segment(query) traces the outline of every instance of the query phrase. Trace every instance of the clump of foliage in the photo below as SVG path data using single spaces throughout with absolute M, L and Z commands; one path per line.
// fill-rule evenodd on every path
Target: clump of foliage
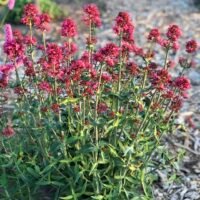
M 38 0 L 39 6 L 41 11 L 49 14 L 52 19 L 57 19 L 63 16 L 63 12 L 59 6 L 52 0 Z M 12 12 L 9 12 L 7 17 L 6 20 L 7 22 L 19 24 L 22 16 L 23 10 L 24 5 L 28 3 L 32 3 L 34 1 L 32 0 L 17 0 L 15 4 L 15 6 Z M 6 12 L 6 8 L 5 11 L 2 13 L 5 14 Z
M 85 5 L 83 20 L 89 31 L 86 41 L 86 48 L 79 58 L 76 54 L 78 49 L 74 41 L 77 35 L 77 28 L 75 22 L 70 18 L 65 19 L 61 25 L 62 43 L 46 43 L 45 36 L 49 28 L 50 17 L 46 14 L 39 13 L 38 8 L 32 4 L 28 4 L 24 7 L 24 11 L 21 22 L 29 27 L 28 35 L 22 35 L 20 31 L 13 31 L 9 24 L 5 25 L 5 41 L 3 50 L 7 57 L 6 62 L 0 66 L 0 77 L 1 103 L 5 104 L 10 97 L 6 93 L 7 89 L 13 89 L 17 99 L 12 103 L 14 111 L 2 114 L 0 122 L 1 141 L 0 152 L 0 181 L 1 199 L 43 199 L 47 197 L 54 199 L 63 199 L 83 200 L 96 199 L 100 200 L 123 199 L 142 200 L 152 199 L 152 184 L 155 179 L 154 170 L 160 166 L 152 160 L 152 156 L 156 150 L 159 157 L 167 151 L 159 144 L 162 136 L 172 130 L 175 117 L 180 109 L 190 85 L 190 81 L 183 75 L 192 65 L 192 58 L 198 47 L 196 41 L 191 40 L 186 43 L 186 55 L 180 59 L 181 72 L 179 76 L 175 78 L 170 75 L 169 70 L 175 65 L 170 54 L 178 50 L 178 43 L 182 33 L 178 25 L 170 25 L 165 36 L 162 36 L 157 28 L 151 29 L 146 42 L 150 44 L 148 50 L 138 47 L 134 39 L 134 32 L 135 28 L 131 18 L 127 12 L 120 12 L 116 18 L 113 29 L 116 35 L 116 41 L 110 42 L 99 49 L 95 48 L 97 40 L 95 33 L 96 29 L 101 26 L 100 12 L 95 4 Z M 34 36 L 34 29 L 40 30 L 43 37 L 43 42 L 41 45 Z M 156 60 L 156 54 L 162 50 L 165 54 L 163 62 Z M 15 81 L 9 78 L 13 72 L 16 77 Z

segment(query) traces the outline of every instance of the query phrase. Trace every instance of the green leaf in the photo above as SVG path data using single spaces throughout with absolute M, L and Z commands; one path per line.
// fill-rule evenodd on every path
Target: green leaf
M 101 200 L 105 197 L 101 195 L 96 195 L 98 196 L 92 196 L 91 195 L 92 199 Z
M 60 197 L 61 200 L 69 200 L 74 198 L 72 197 L 74 196 L 70 195 L 65 197 Z
M 69 97 L 64 100 L 60 102 L 60 104 L 64 104 L 64 105 L 69 103 L 73 103 L 71 104 L 75 103 L 80 99 L 78 98 L 71 98 Z

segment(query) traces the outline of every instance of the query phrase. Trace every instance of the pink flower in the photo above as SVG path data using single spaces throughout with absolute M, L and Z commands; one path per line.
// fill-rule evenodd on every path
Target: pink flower
M 179 39 L 182 34 L 182 32 L 179 26 L 174 24 L 174 25 L 169 26 L 168 31 L 167 29 L 167 34 L 166 34 L 169 40 L 170 39 L 171 41 L 175 41 Z
M 9 0 L 8 2 L 8 6 L 9 10 L 13 10 L 13 9 L 15 5 L 15 0 Z
M 12 28 L 10 24 L 5 24 L 4 28 L 5 36 L 5 42 L 9 42 L 13 40 L 13 35 Z
M 66 19 L 62 22 L 61 29 L 61 35 L 65 37 L 70 37 L 68 38 L 72 37 L 75 37 L 77 34 L 77 27 L 75 23 L 72 19 L 68 18 Z
M 191 53 L 193 53 L 197 51 L 198 47 L 198 45 L 196 41 L 195 40 L 191 40 L 187 42 L 186 45 L 186 52 Z
M 90 25 L 97 27 L 100 27 L 101 25 L 100 12 L 98 8 L 95 4 L 89 4 L 85 6 L 84 5 L 83 12 L 84 10 L 84 15 L 83 20 L 87 26 L 91 26 Z

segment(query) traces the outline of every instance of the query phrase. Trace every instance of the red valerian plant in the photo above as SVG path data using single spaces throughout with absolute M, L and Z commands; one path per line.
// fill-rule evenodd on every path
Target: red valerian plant
M 179 60 L 181 71 L 179 77 L 171 77 L 169 70 L 176 65 L 171 54 L 179 50 L 179 40 L 182 34 L 180 27 L 174 24 L 169 26 L 167 32 L 164 36 L 157 28 L 153 28 L 148 35 L 149 49 L 138 47 L 134 38 L 135 27 L 130 16 L 127 12 L 120 12 L 114 22 L 113 30 L 116 35 L 116 41 L 111 41 L 98 49 L 96 45 L 97 39 L 95 29 L 101 26 L 100 12 L 95 4 L 86 5 L 83 10 L 83 20 L 89 29 L 89 33 L 86 39 L 86 50 L 76 55 L 78 48 L 74 41 L 77 35 L 77 26 L 73 19 L 67 18 L 62 22 L 60 32 L 62 39 L 61 43 L 46 41 L 44 33 L 49 30 L 50 17 L 46 14 L 39 13 L 38 8 L 33 4 L 26 4 L 21 22 L 29 27 L 29 33 L 24 35 L 19 31 L 12 29 L 10 25 L 5 25 L 5 41 L 3 50 L 7 58 L 5 63 L 0 65 L 0 88 L 3 95 L 9 88 L 16 96 L 12 102 L 14 110 L 1 116 L 0 126 L 2 147 L 1 146 L 0 172 L 6 181 L 0 181 L 1 197 L 5 199 L 40 199 L 48 196 L 53 199 L 152 199 L 153 171 L 159 167 L 151 158 L 157 150 L 160 156 L 166 152 L 161 150 L 161 137 L 172 129 L 175 117 L 181 108 L 188 90 L 191 86 L 190 82 L 185 73 L 192 65 L 192 58 L 198 50 L 198 45 L 195 40 L 191 40 L 186 43 L 186 55 Z M 34 29 L 41 31 L 43 38 L 42 44 L 34 36 Z M 156 59 L 156 54 L 160 51 L 165 51 L 164 61 Z M 6 103 L 7 99 L 2 96 L 2 103 Z M 9 77 L 15 72 L 15 80 Z M 16 187 L 11 187 L 14 183 Z

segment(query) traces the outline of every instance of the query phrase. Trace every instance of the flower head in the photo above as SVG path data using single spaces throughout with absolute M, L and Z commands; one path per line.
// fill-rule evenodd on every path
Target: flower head
M 193 53 L 197 51 L 198 45 L 196 41 L 195 40 L 191 40 L 187 42 L 186 45 L 186 52 L 191 53 Z
M 61 29 L 61 35 L 65 37 L 70 37 L 68 38 L 75 37 L 77 34 L 77 27 L 75 23 L 72 19 L 68 18 L 66 19 L 62 22 Z
M 4 28 L 5 36 L 5 42 L 9 42 L 13 40 L 13 35 L 12 28 L 10 24 L 5 24 Z
M 91 26 L 90 25 L 97 27 L 100 27 L 101 25 L 100 11 L 99 11 L 98 7 L 94 4 L 89 4 L 87 5 L 83 8 L 84 14 L 83 20 L 87 26 Z
M 152 30 L 151 28 L 149 35 L 148 36 L 148 40 L 153 41 L 157 41 L 160 36 L 160 32 L 159 29 L 155 28 L 153 28 Z
M 179 76 L 181 77 L 177 77 L 174 81 L 174 86 L 180 90 L 183 91 L 187 90 L 191 88 L 191 84 L 189 79 L 183 76 Z
M 49 23 L 51 20 L 50 16 L 46 13 L 45 13 L 38 15 L 38 18 L 35 22 L 35 24 L 36 28 L 42 31 L 47 31 L 51 28 L 49 28 Z
M 34 23 L 34 24 L 36 23 L 37 24 L 39 19 L 38 14 L 39 14 L 39 10 L 38 9 L 34 4 L 30 3 L 28 5 L 27 3 L 24 7 L 23 14 L 21 21 L 22 23 L 26 25 L 30 25 L 30 23 Z
M 9 10 L 13 10 L 13 9 L 15 5 L 15 0 L 9 0 L 8 2 L 8 6 Z
M 166 34 L 169 40 L 174 41 L 178 40 L 182 34 L 182 32 L 179 26 L 174 24 L 170 26 L 169 27 L 167 31 L 167 34 Z
M 113 28 L 114 32 L 118 35 L 123 37 L 121 38 L 126 41 L 133 42 L 134 40 L 133 36 L 134 32 L 134 26 L 130 16 L 127 12 L 119 12 L 119 13 L 115 20 L 115 24 Z

